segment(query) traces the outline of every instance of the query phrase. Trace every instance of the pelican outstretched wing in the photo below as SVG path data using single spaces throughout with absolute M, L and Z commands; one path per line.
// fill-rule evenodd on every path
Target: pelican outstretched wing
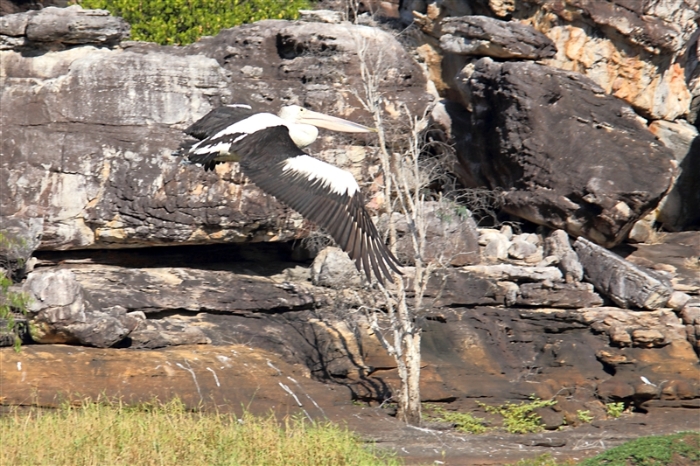
M 401 274 L 398 261 L 385 245 L 364 206 L 364 199 L 356 181 L 351 173 L 315 158 L 298 149 L 289 137 L 287 127 L 275 127 L 265 130 L 266 136 L 257 150 L 238 149 L 244 152 L 241 163 L 242 170 L 256 185 L 328 232 L 342 249 L 353 259 L 358 270 L 363 271 L 370 282 L 372 272 L 382 285 L 385 279 L 393 283 L 391 271 Z M 257 133 L 244 138 L 246 144 L 256 145 Z M 270 165 L 269 160 L 278 160 Z M 280 154 L 285 155 L 280 161 Z
M 355 262 L 357 269 L 364 272 L 370 282 L 372 273 L 382 285 L 385 279 L 393 283 L 392 271 L 401 274 L 398 261 L 385 245 L 364 206 L 364 199 L 357 183 L 352 174 L 335 166 L 312 157 L 297 147 L 290 136 L 288 127 L 280 124 L 282 120 L 272 114 L 256 114 L 228 125 L 220 125 L 212 120 L 212 125 L 201 125 L 208 130 L 194 128 L 197 134 L 208 134 L 202 141 L 182 147 L 178 154 L 186 156 L 189 162 L 200 164 L 210 171 L 218 163 L 229 161 L 239 161 L 244 174 L 261 189 L 298 212 L 328 232 L 336 242 Z

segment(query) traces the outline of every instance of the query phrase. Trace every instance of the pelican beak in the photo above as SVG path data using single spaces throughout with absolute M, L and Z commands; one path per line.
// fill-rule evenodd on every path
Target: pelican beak
M 299 123 L 312 125 L 318 127 L 334 131 L 344 132 L 359 133 L 376 132 L 376 129 L 372 128 L 356 123 L 340 118 L 309 110 L 307 110 L 299 117 Z

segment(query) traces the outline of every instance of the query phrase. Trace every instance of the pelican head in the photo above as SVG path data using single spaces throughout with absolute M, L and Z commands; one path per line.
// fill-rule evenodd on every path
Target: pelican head
M 374 132 L 375 130 L 366 126 L 340 118 L 313 111 L 297 105 L 284 106 L 277 115 L 287 122 L 290 130 L 290 135 L 298 147 L 302 148 L 314 142 L 318 135 L 318 127 L 334 131 L 359 133 Z

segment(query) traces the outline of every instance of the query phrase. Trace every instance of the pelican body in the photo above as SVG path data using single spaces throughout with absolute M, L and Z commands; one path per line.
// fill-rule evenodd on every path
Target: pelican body
M 393 282 L 391 271 L 401 274 L 398 261 L 384 244 L 364 206 L 364 199 L 357 182 L 351 173 L 313 157 L 301 150 L 316 140 L 319 128 L 347 132 L 365 133 L 375 131 L 365 126 L 339 118 L 312 111 L 299 106 L 284 106 L 278 115 L 254 112 L 249 105 L 235 104 L 215 109 L 184 131 L 199 141 L 183 144 L 175 154 L 185 156 L 188 162 L 203 165 L 206 170 L 212 170 L 216 164 L 224 162 L 239 162 L 243 173 L 261 189 L 298 212 L 327 231 L 341 248 L 353 259 L 358 270 L 363 271 L 370 282 L 373 274 L 381 284 L 386 280 Z

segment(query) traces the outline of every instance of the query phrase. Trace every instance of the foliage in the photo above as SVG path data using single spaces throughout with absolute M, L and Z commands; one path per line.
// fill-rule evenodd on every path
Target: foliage
M 563 462 L 559 462 L 549 453 L 545 453 L 534 458 L 522 459 L 512 465 L 513 466 L 565 466 L 577 464 L 572 460 L 564 460 Z
M 215 35 L 222 29 L 266 19 L 296 19 L 299 15 L 298 10 L 310 7 L 310 0 L 135 0 L 71 0 L 84 8 L 95 9 L 106 9 L 114 15 L 124 18 L 131 26 L 131 37 L 135 40 L 154 42 L 165 45 L 183 45 L 191 43 L 206 35 Z
M 7 271 L 0 267 L 0 321 L 4 320 L 6 324 L 6 331 L 14 336 L 14 349 L 19 352 L 21 341 L 19 334 L 19 327 L 15 319 L 16 314 L 26 315 L 29 302 L 29 297 L 26 293 L 16 292 L 9 289 L 12 284 L 12 279 L 8 276 L 10 264 L 2 264 L 7 267 Z M 0 250 L 9 250 L 22 245 L 22 240 L 13 238 L 0 231 Z
M 577 417 L 581 422 L 585 423 L 589 423 L 593 421 L 593 417 L 591 414 L 590 410 L 578 410 L 577 413 Z
M 458 431 L 466 433 L 478 434 L 486 432 L 488 429 L 485 425 L 485 420 L 480 418 L 475 417 L 469 413 L 463 413 L 445 410 L 443 407 L 431 404 L 425 404 L 424 408 L 427 415 L 430 419 L 438 421 L 452 423 Z
M 542 400 L 533 396 L 530 402 L 521 402 L 517 404 L 509 402 L 496 406 L 492 406 L 477 402 L 487 412 L 501 415 L 503 418 L 503 425 L 507 432 L 512 433 L 532 433 L 541 431 L 543 429 L 541 425 L 541 417 L 534 412 L 535 409 L 552 406 L 557 402 L 553 400 Z
M 614 418 L 618 418 L 622 415 L 625 410 L 625 406 L 624 402 L 614 402 L 610 403 L 606 403 L 605 407 L 607 415 Z
M 662 466 L 672 464 L 700 464 L 700 432 L 684 432 L 665 436 L 642 437 L 606 451 L 594 457 L 583 461 L 581 466 Z
M 0 416 L 0 436 L 2 443 L 0 450 L 0 464 L 65 465 L 101 464 L 114 466 L 129 465 L 181 464 L 190 466 L 203 465 L 350 465 L 401 464 L 395 458 L 379 453 L 375 448 L 367 448 L 346 429 L 327 423 L 311 423 L 303 418 L 286 418 L 280 423 L 273 416 L 259 417 L 246 413 L 239 419 L 232 415 L 189 411 L 178 399 L 167 403 L 154 402 L 134 407 L 126 406 L 119 402 L 107 403 L 93 403 L 87 400 L 76 406 L 66 405 L 55 411 L 33 409 L 29 411 L 16 410 L 7 415 Z

